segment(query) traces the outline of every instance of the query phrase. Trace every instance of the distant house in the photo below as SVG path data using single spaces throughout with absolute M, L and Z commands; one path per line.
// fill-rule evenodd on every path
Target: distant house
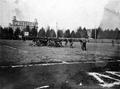
M 36 18 L 34 22 L 26 21 L 20 21 L 16 19 L 16 16 L 14 16 L 12 21 L 12 25 L 10 22 L 9 26 L 13 28 L 14 32 L 16 29 L 17 28 L 19 28 L 22 32 L 28 25 L 31 30 L 33 27 L 38 28 L 38 23 Z

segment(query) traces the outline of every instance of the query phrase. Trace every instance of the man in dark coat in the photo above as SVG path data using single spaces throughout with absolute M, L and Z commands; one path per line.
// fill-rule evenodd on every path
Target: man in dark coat
M 87 41 L 85 39 L 83 40 L 79 40 L 81 44 L 81 49 L 84 51 L 88 50 L 86 49 L 86 45 Z
M 63 40 L 65 41 L 65 45 L 66 47 L 68 43 L 68 39 Z
M 85 40 L 83 40 L 83 51 L 84 51 L 88 50 L 86 49 L 86 45 L 87 41 Z
M 74 40 L 70 39 L 69 38 L 70 48 L 73 48 L 73 41 Z

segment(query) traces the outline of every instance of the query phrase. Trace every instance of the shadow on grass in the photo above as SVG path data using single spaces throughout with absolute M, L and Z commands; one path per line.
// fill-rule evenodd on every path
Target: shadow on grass
M 0 61 L 0 66 L 7 66 L 18 65 L 18 63 L 10 61 L 2 61 L 1 63 Z

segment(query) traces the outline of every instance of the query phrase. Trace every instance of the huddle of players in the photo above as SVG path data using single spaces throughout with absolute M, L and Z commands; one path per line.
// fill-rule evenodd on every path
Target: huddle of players
M 55 40 L 49 39 L 36 39 L 38 40 L 34 39 L 34 41 L 33 39 L 34 45 L 40 46 L 44 46 L 55 47 L 63 47 L 62 41 L 63 41 L 66 43 L 63 45 L 67 46 L 69 42 L 70 48 L 73 48 L 73 39 L 63 39 L 65 40 L 57 39 L 53 39 Z M 87 41 L 85 39 L 83 40 L 79 40 L 79 41 L 81 44 L 81 49 L 84 51 L 88 50 L 86 49 L 86 45 Z
M 58 39 L 50 39 L 46 38 L 42 38 L 40 39 L 33 39 L 34 46 L 43 46 L 56 47 L 63 47 L 62 42 L 62 40 Z

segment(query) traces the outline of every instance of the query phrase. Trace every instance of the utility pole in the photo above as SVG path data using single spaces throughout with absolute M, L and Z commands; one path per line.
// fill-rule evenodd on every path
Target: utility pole
M 97 33 L 96 29 L 97 31 L 97 26 L 95 24 L 95 42 L 97 42 L 97 36 L 96 31 Z
M 56 21 L 56 36 L 58 39 L 58 33 L 57 35 L 58 27 L 58 23 Z
M 96 28 L 95 30 L 95 41 L 96 39 Z

